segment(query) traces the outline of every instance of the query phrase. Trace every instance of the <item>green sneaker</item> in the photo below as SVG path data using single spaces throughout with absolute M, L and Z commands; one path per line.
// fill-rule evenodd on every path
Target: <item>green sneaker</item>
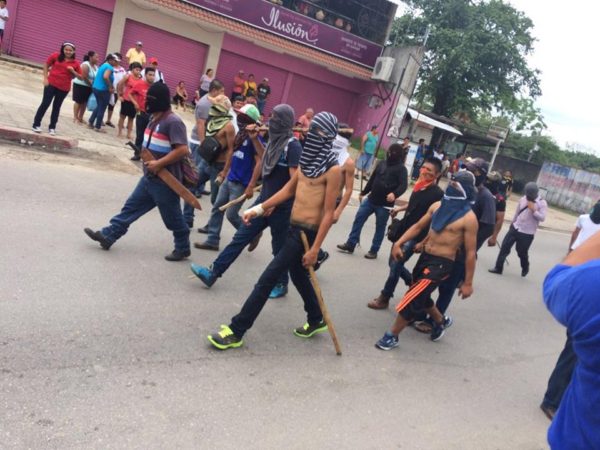
M 324 332 L 328 330 L 328 328 L 324 321 L 322 321 L 315 325 L 310 325 L 306 323 L 301 327 L 294 329 L 293 332 L 296 336 L 304 338 L 309 338 L 315 335 L 315 334 Z
M 236 336 L 233 332 L 229 327 L 225 325 L 221 325 L 220 331 L 211 335 L 207 337 L 210 343 L 215 347 L 221 350 L 225 350 L 231 348 L 237 348 L 242 346 L 243 342 L 242 338 Z

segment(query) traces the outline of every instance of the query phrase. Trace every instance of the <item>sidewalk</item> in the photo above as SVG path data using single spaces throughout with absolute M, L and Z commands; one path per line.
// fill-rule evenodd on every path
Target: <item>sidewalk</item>
M 0 60 L 0 128 L 7 127 L 22 129 L 24 133 L 30 132 L 34 114 L 42 98 L 42 81 L 41 70 L 33 65 L 24 65 L 18 60 L 3 56 Z M 131 148 L 124 146 L 128 139 L 116 137 L 116 128 L 104 127 L 105 133 L 99 133 L 89 129 L 84 125 L 73 123 L 73 101 L 70 93 L 63 104 L 57 130 L 57 135 L 69 141 L 78 140 L 78 148 L 113 157 L 119 162 L 122 170 L 129 172 L 141 169 L 141 164 L 129 161 L 132 154 Z M 577 216 L 560 210 L 549 208 L 548 216 L 541 228 L 550 230 L 570 233 L 573 229 Z M 508 202 L 507 207 L 506 219 L 509 223 L 514 213 L 519 196 L 515 194 Z M 185 112 L 175 111 L 183 119 L 190 132 L 194 124 L 193 110 Z M 350 205 L 357 206 L 360 186 L 360 180 L 355 180 L 354 191 Z M 50 113 L 49 109 L 42 123 L 42 129 L 46 130 Z M 114 124 L 118 121 L 120 105 L 117 105 L 113 118 Z M 411 192 L 411 187 L 400 199 L 407 201 Z M 86 112 L 86 118 L 91 113 Z M 0 133 L 0 139 L 4 138 Z
M 23 135 L 36 136 L 31 130 L 33 117 L 41 101 L 43 88 L 41 69 L 28 65 L 23 65 L 17 60 L 7 60 L 4 55 L 0 61 L 0 128 L 7 127 L 23 130 Z M 133 153 L 131 149 L 125 146 L 127 138 L 117 138 L 117 132 L 115 128 L 103 127 L 106 133 L 99 133 L 73 121 L 73 102 L 71 92 L 64 101 L 57 127 L 57 137 L 63 138 L 69 141 L 77 140 L 79 149 L 95 152 L 114 157 L 124 171 L 140 170 L 142 166 L 129 160 Z M 186 112 L 176 111 L 186 124 L 189 132 L 194 122 L 193 112 Z M 42 137 L 49 138 L 47 131 L 51 108 L 49 108 L 42 122 Z M 116 124 L 119 117 L 120 104 L 118 104 L 113 115 L 112 122 Z M 0 129 L 0 139 L 8 139 L 10 136 L 3 136 Z M 90 113 L 86 112 L 84 119 L 89 117 Z M 35 140 L 26 137 L 25 140 Z

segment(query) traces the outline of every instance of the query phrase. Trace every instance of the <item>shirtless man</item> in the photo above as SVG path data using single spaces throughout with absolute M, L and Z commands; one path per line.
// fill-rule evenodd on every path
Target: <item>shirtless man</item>
M 333 145 L 332 150 L 336 155 L 342 174 L 342 178 L 340 186 L 338 199 L 336 200 L 337 206 L 334 212 L 334 224 L 337 223 L 343 211 L 349 202 L 353 192 L 354 180 L 355 162 L 350 156 L 348 149 L 350 145 L 351 133 L 344 132 L 338 134 L 335 139 Z M 317 261 L 314 267 L 315 272 L 329 257 L 329 252 L 320 249 Z M 342 123 L 339 128 L 344 129 L 348 129 L 349 125 Z
M 337 118 L 330 113 L 322 112 L 315 116 L 308 132 L 300 161 L 300 168 L 282 189 L 263 203 L 255 205 L 244 213 L 244 222 L 248 223 L 283 202 L 295 196 L 291 214 L 290 228 L 283 246 L 261 276 L 238 314 L 233 317 L 229 326 L 223 325 L 220 331 L 208 336 L 209 342 L 217 348 L 223 350 L 240 347 L 243 343 L 242 339 L 247 330 L 251 328 L 266 302 L 272 289 L 282 273 L 289 270 L 292 281 L 303 299 L 307 318 L 306 324 L 293 330 L 297 337 L 308 338 L 327 330 L 319 305 L 306 268 L 316 263 L 318 252 L 333 222 L 336 200 L 341 182 L 341 170 L 337 163 L 337 157 L 331 150 L 337 131 Z M 306 234 L 311 248 L 305 253 L 301 237 L 302 232 Z
M 434 326 L 431 332 L 431 339 L 435 341 L 441 339 L 445 331 L 452 323 L 452 319 L 441 314 L 432 301 L 431 296 L 442 280 L 450 274 L 457 251 L 464 244 L 466 255 L 466 278 L 458 290 L 463 299 L 473 294 L 472 286 L 476 257 L 476 238 L 478 226 L 477 218 L 471 209 L 471 202 L 475 200 L 476 193 L 473 174 L 463 170 L 453 176 L 441 202 L 434 203 L 420 221 L 407 230 L 393 246 L 392 255 L 397 260 L 404 257 L 402 247 L 408 241 L 415 238 L 420 232 L 431 224 L 431 228 L 423 244 L 423 251 L 413 271 L 413 283 L 396 308 L 398 315 L 391 328 L 375 345 L 378 349 L 389 350 L 398 346 L 398 334 L 419 315 L 425 312 L 434 319 Z

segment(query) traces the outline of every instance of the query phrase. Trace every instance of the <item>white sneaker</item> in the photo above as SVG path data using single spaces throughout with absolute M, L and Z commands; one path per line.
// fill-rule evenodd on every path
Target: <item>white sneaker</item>
M 41 127 L 37 126 L 38 127 L 34 126 L 32 127 L 32 131 L 33 131 L 37 133 L 41 133 L 42 131 Z
M 54 136 L 56 135 L 56 133 L 55 129 L 49 129 L 49 135 Z

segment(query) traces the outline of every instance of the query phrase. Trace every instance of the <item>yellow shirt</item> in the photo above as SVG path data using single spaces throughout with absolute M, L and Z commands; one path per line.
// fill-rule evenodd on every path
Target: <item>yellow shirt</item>
M 250 82 L 246 81 L 244 84 L 244 90 L 243 95 L 246 96 L 248 95 L 248 90 L 252 91 L 254 97 L 255 96 L 256 98 L 257 92 L 257 86 L 256 82 Z
M 139 63 L 144 67 L 146 66 L 146 56 L 144 52 L 142 51 L 138 52 L 136 48 L 134 47 L 132 48 L 131 48 L 127 51 L 126 56 L 128 59 L 128 64 L 130 64 L 134 62 L 138 62 Z

